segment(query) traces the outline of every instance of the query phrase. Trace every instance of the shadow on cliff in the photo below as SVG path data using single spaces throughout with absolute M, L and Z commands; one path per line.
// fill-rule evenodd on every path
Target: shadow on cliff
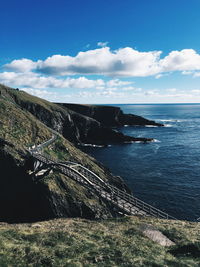
M 0 184 L 0 221 L 15 222 L 28 222 L 41 220 L 48 219 L 53 217 L 49 207 L 49 202 L 43 191 L 45 190 L 39 185 L 34 183 L 23 167 L 18 167 L 13 159 L 8 155 L 2 155 L 1 156 L 2 152 L 0 152 L 1 161 L 0 170 L 1 175 Z

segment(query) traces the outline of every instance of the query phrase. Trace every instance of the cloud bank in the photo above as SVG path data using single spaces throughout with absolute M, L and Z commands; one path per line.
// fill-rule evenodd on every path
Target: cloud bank
M 98 79 L 94 80 L 85 78 L 86 77 L 72 78 L 68 77 L 63 79 L 61 79 L 49 76 L 42 76 L 36 73 L 32 72 L 23 73 L 13 72 L 4 72 L 0 73 L 0 83 L 2 83 L 10 86 L 14 86 L 30 88 L 44 89 L 47 88 L 64 89 L 62 88 L 79 89 L 86 89 L 95 88 L 93 89 L 117 88 L 129 85 L 133 83 L 134 82 L 122 81 L 118 79 L 112 79 L 108 81 L 104 81 L 103 79 Z
M 80 103 L 83 97 L 88 102 L 95 103 L 98 98 L 100 103 L 108 102 L 135 102 L 137 98 L 141 102 L 154 102 L 156 99 L 161 102 L 169 100 L 169 102 L 176 98 L 176 101 L 200 101 L 200 91 L 198 87 L 188 93 L 188 90 L 178 90 L 174 88 L 167 90 L 150 89 L 146 90 L 135 86 L 132 78 L 137 77 L 147 77 L 152 76 L 156 79 L 169 75 L 173 72 L 180 72 L 181 75 L 190 75 L 193 77 L 200 77 L 200 55 L 194 49 L 185 49 L 178 51 L 172 51 L 164 57 L 162 57 L 162 51 L 152 51 L 142 52 L 129 47 L 122 48 L 113 51 L 107 46 L 107 42 L 98 42 L 99 48 L 83 52 L 79 52 L 76 56 L 64 55 L 54 55 L 49 57 L 44 60 L 39 59 L 35 61 L 27 58 L 16 59 L 0 67 L 0 83 L 14 87 L 18 87 L 34 95 L 54 101 L 67 101 L 70 99 L 75 102 L 79 99 Z
M 59 76 L 76 75 L 101 75 L 113 77 L 144 77 L 162 74 L 162 73 L 178 71 L 184 72 L 185 71 L 196 71 L 200 70 L 200 56 L 194 49 L 184 49 L 180 51 L 173 51 L 163 58 L 161 58 L 162 51 L 157 51 L 141 52 L 129 47 L 123 48 L 113 51 L 108 47 L 103 47 L 92 50 L 89 50 L 84 52 L 80 52 L 74 57 L 67 55 L 53 55 L 44 60 L 33 61 L 29 59 L 25 59 L 14 60 L 8 64 L 4 65 L 4 67 L 7 71 L 22 72 L 28 72 L 33 71 L 45 75 Z

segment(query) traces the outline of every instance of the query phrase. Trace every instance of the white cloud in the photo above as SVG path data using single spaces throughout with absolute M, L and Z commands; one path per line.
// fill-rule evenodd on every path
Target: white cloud
M 54 100 L 58 98 L 58 94 L 55 92 L 50 92 L 46 90 L 37 89 L 27 88 L 23 88 L 23 92 L 24 91 L 32 95 L 34 95 L 38 97 L 43 98 L 50 100 Z
M 98 41 L 97 46 L 103 47 L 106 47 L 107 46 L 109 42 L 99 42 Z
M 159 95 L 159 94 L 158 90 L 149 90 L 145 92 L 145 95 L 148 96 L 155 96 Z
M 191 49 L 184 49 L 180 51 L 173 51 L 167 56 L 159 62 L 160 68 L 162 72 L 171 71 L 182 71 L 199 70 L 200 68 L 200 56 L 195 50 Z
M 126 85 L 132 84 L 133 82 L 126 81 L 122 81 L 118 79 L 113 79 L 111 80 L 106 83 L 108 85 L 106 86 L 113 87 L 120 87 Z
M 200 70 L 200 56 L 194 49 L 184 49 L 180 51 L 172 51 L 167 56 L 162 59 L 160 58 L 162 51 L 157 51 L 141 52 L 129 47 L 121 48 L 112 52 L 109 47 L 102 47 L 97 49 L 80 52 L 74 57 L 67 55 L 66 56 L 60 55 L 54 55 L 43 61 L 42 60 L 34 61 L 25 58 L 17 60 L 14 60 L 10 63 L 3 66 L 8 70 L 19 72 L 25 72 L 36 71 L 43 74 L 64 76 L 67 75 L 98 75 L 115 76 L 138 77 L 142 77 L 154 75 L 156 78 L 160 78 L 165 72 L 180 71 L 185 75 L 191 72 Z
M 14 59 L 11 63 L 7 64 L 4 65 L 5 68 L 12 71 L 23 72 L 28 72 L 36 68 L 38 63 L 39 62 L 35 62 L 29 59 L 23 58 L 24 59 L 15 60 Z
M 17 60 L 13 61 L 9 64 L 6 64 L 5 67 L 12 69 L 16 71 L 30 70 L 34 70 L 38 72 L 50 75 L 58 75 L 65 76 L 63 75 L 88 74 L 94 74 L 112 76 L 144 76 L 153 75 L 159 72 L 158 60 L 161 53 L 160 51 L 144 52 L 140 52 L 129 47 L 120 49 L 115 51 L 111 51 L 109 47 L 103 47 L 94 50 L 90 50 L 83 52 L 79 52 L 75 57 L 58 55 L 54 55 L 50 57 L 43 61 L 39 60 L 37 62 L 33 62 L 27 59 Z
M 193 89 L 195 90 L 191 90 L 191 93 L 196 95 L 200 95 L 200 89 Z
M 56 55 L 48 58 L 42 62 L 38 62 L 37 66 L 37 70 L 46 74 L 63 75 L 86 74 L 94 74 L 112 76 L 144 76 L 153 75 L 159 72 L 158 59 L 161 53 L 160 51 L 146 52 L 139 52 L 131 48 L 123 48 L 116 51 L 111 51 L 109 47 L 104 47 L 99 49 L 91 50 L 84 52 L 79 52 L 77 56 L 75 57 Z
M 184 49 L 180 51 L 173 51 L 161 59 L 161 51 L 157 51 L 141 52 L 129 47 L 123 48 L 113 51 L 108 47 L 103 45 L 100 48 L 79 53 L 74 57 L 67 55 L 54 55 L 44 60 L 33 61 L 26 58 L 15 60 L 1 67 L 3 72 L 0 72 L 0 83 L 16 87 L 22 88 L 30 93 L 50 100 L 57 99 L 58 93 L 49 92 L 48 89 L 77 89 L 77 91 L 64 90 L 60 91 L 62 95 L 69 92 L 68 97 L 74 98 L 79 97 L 90 98 L 91 102 L 95 102 L 95 98 L 101 99 L 114 100 L 119 103 L 120 97 L 127 101 L 134 101 L 138 99 L 143 102 L 150 101 L 154 99 L 165 102 L 168 98 L 173 102 L 176 97 L 179 101 L 183 101 L 187 102 L 187 98 L 192 101 L 192 95 L 195 101 L 200 101 L 200 95 L 198 87 L 194 90 L 183 90 L 172 88 L 161 90 L 156 89 L 149 90 L 145 90 L 135 87 L 133 81 L 128 81 L 121 77 L 140 77 L 153 76 L 157 79 L 163 76 L 169 75 L 171 72 L 178 71 L 183 75 L 190 75 L 193 77 L 200 77 L 200 55 L 194 49 Z M 109 76 L 114 78 L 106 79 L 102 77 L 97 79 L 95 75 Z M 84 75 L 93 75 L 93 79 L 89 76 Z M 74 77 L 70 75 L 79 75 Z
M 200 77 L 200 72 L 195 72 L 193 75 L 193 77 Z
M 138 88 L 133 86 L 126 86 L 128 87 L 123 87 L 122 90 L 125 91 L 133 91 L 138 92 L 142 91 L 142 88 Z
M 94 92 L 82 91 L 77 94 L 71 95 L 72 97 L 77 98 L 75 97 L 82 98 L 95 98 L 104 97 L 108 98 L 110 97 L 119 98 L 124 96 L 125 94 L 122 92 L 116 92 L 111 89 L 112 90 L 107 89 L 103 91 Z
M 166 103 L 173 102 L 171 103 L 184 102 L 194 102 L 194 98 L 200 100 L 200 89 L 194 89 L 189 92 L 186 90 L 179 90 L 175 88 L 170 88 L 163 91 L 159 91 L 158 89 L 146 90 L 140 88 L 136 88 L 132 91 L 123 91 L 122 87 L 122 92 L 120 87 L 115 88 L 111 87 L 100 91 L 96 90 L 90 91 L 84 90 L 78 91 L 80 92 L 75 91 L 65 94 L 61 94 L 57 92 L 49 92 L 48 90 L 44 89 L 23 88 L 23 90 L 27 92 L 36 96 L 44 98 L 51 101 L 60 102 L 65 102 L 88 103 L 125 103 L 129 102 L 142 103 Z
M 161 78 L 169 75 L 169 71 L 168 73 L 160 73 L 155 76 L 156 79 L 160 79 Z
M 176 92 L 178 90 L 175 88 L 170 88 L 166 90 L 169 92 Z
M 154 77 L 157 79 L 161 78 L 163 75 L 162 74 L 158 74 Z
M 138 77 L 142 77 L 154 75 L 156 78 L 160 78 L 163 74 L 163 73 L 175 71 L 180 71 L 184 74 L 189 74 L 190 71 L 195 71 L 200 70 L 200 56 L 194 49 L 184 49 L 180 51 L 172 51 L 167 56 L 162 59 L 160 58 L 162 51 L 157 51 L 141 52 L 129 47 L 123 48 L 113 51 L 108 47 L 102 47 L 97 49 L 80 52 L 74 57 L 67 55 L 54 55 L 43 61 L 39 60 L 35 62 L 29 59 L 25 59 L 15 60 L 8 64 L 4 65 L 5 68 L 17 72 L 28 72 L 32 70 L 48 75 L 57 75 L 61 76 L 70 75 L 98 75 L 115 76 Z
M 182 71 L 182 74 L 185 75 L 189 75 L 193 74 L 193 71 Z
M 71 78 L 59 79 L 54 77 L 40 76 L 39 74 L 31 72 L 26 73 L 6 72 L 2 72 L 4 73 L 0 73 L 0 83 L 6 84 L 12 86 L 22 87 L 37 88 L 39 89 L 44 88 L 75 88 L 79 89 L 90 88 L 94 88 L 100 86 L 104 87 L 105 83 L 102 79 L 92 80 L 88 79 L 84 77 L 75 78 Z

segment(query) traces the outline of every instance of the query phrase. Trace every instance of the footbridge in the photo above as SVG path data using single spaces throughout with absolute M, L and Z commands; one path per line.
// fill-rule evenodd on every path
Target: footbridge
M 87 168 L 80 164 L 74 162 L 66 161 L 58 161 L 52 158 L 47 155 L 42 153 L 42 148 L 49 145 L 55 141 L 57 136 L 54 132 L 52 138 L 46 142 L 37 146 L 33 148 L 29 149 L 29 152 L 36 161 L 52 169 L 57 170 L 63 174 L 77 182 L 97 195 L 103 200 L 106 201 L 115 207 L 115 209 L 125 214 L 130 215 L 134 215 L 151 216 L 163 219 L 177 219 L 164 212 L 150 205 L 128 193 L 112 185 L 105 181 L 96 174 Z

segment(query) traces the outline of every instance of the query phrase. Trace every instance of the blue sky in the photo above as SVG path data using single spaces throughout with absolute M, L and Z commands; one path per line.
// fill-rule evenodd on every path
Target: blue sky
M 200 0 L 194 0 L 150 0 L 104 0 L 100 1 L 94 0 L 42 0 L 7 0 L 0 3 L 1 14 L 0 41 L 0 83 L 20 88 L 32 94 L 54 101 L 86 103 L 173 103 L 200 102 Z

